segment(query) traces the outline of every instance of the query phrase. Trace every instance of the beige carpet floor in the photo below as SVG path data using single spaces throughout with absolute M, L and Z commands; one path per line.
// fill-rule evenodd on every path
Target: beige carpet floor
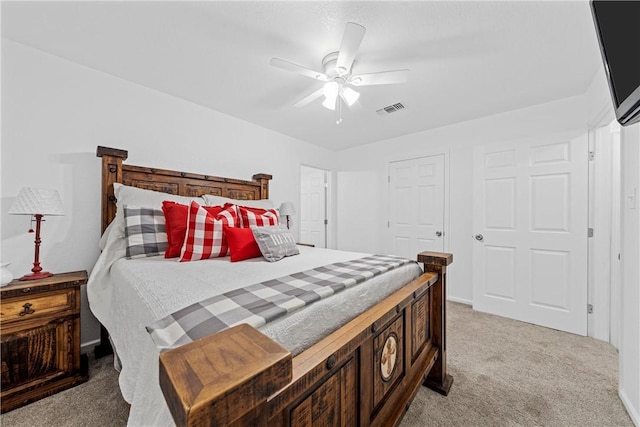
M 633 426 L 617 395 L 618 357 L 615 349 L 603 342 L 473 311 L 467 306 L 450 302 L 448 314 L 448 367 L 455 380 L 450 395 L 445 397 L 426 389 L 421 389 L 413 402 L 402 423 L 402 427 L 439 426 Z M 2 415 L 0 419 L 2 426 L 104 426 L 113 427 L 126 425 L 128 407 L 120 397 L 116 373 L 112 367 L 112 357 L 90 361 L 90 379 L 87 383 Z

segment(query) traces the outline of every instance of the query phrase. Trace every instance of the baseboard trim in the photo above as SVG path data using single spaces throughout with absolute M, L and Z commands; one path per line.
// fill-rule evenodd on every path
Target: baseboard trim
M 91 351 L 95 346 L 100 344 L 100 338 L 87 342 L 81 344 L 81 353 L 87 353 Z
M 623 389 L 619 389 L 619 396 L 626 410 L 636 427 L 640 427 L 640 414 L 638 413 L 636 408 L 633 407 L 632 403 L 626 394 Z
M 447 299 L 448 301 L 460 303 L 471 306 L 473 301 L 465 299 L 453 296 L 448 296 Z

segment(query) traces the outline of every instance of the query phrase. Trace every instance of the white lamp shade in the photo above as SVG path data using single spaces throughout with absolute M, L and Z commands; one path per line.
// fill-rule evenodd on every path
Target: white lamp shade
M 322 105 L 326 108 L 330 110 L 335 110 L 336 102 L 336 98 L 325 98 L 325 99 L 322 103 Z
M 9 210 L 7 214 L 28 215 L 34 215 L 38 214 L 45 215 L 64 215 L 64 211 L 61 199 L 59 193 L 55 190 L 38 189 L 27 187 L 21 189 L 16 199 Z
M 337 82 L 333 81 L 330 81 L 325 84 L 323 88 L 323 93 L 326 98 L 331 99 L 335 99 L 338 95 L 340 88 L 340 87 Z
M 348 87 L 345 87 L 341 93 L 342 97 L 345 102 L 349 107 L 353 105 L 358 99 L 360 95 L 359 93 L 352 89 Z
M 284 202 L 280 205 L 279 212 L 280 216 L 288 216 L 295 215 L 296 213 L 294 206 L 292 202 Z

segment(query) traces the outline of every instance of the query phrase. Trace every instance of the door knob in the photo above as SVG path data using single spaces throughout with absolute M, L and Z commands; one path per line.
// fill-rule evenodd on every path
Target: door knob
M 441 231 L 436 231 L 436 233 L 435 233 L 437 237 L 441 237 L 443 234 L 443 232 Z
M 475 237 L 475 239 L 479 241 L 483 241 L 484 238 L 482 234 L 477 234 L 473 237 Z

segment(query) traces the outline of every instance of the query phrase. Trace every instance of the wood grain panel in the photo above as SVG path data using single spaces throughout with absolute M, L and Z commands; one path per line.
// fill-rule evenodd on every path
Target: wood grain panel
M 429 305 L 429 290 L 424 295 L 420 297 L 412 304 L 411 315 L 411 347 L 412 363 L 422 350 L 424 346 L 430 338 Z
M 399 316 L 395 321 L 374 338 L 374 343 L 373 348 L 374 352 L 373 375 L 373 407 L 375 412 L 396 383 L 404 374 L 404 316 Z M 382 365 L 388 363 L 382 359 L 385 352 L 385 344 L 388 344 L 387 340 L 390 336 L 395 338 L 394 350 L 395 354 L 395 363 L 390 377 L 385 380 L 382 370 Z
M 166 182 L 160 181 L 156 181 L 137 179 L 125 179 L 122 184 L 126 185 L 144 189 L 176 195 L 179 194 L 179 185 L 175 183 Z
M 348 427 L 357 425 L 357 395 L 358 395 L 355 358 L 351 358 L 343 367 L 327 379 L 305 399 L 291 411 L 290 426 L 295 427 L 328 426 L 335 426 Z

